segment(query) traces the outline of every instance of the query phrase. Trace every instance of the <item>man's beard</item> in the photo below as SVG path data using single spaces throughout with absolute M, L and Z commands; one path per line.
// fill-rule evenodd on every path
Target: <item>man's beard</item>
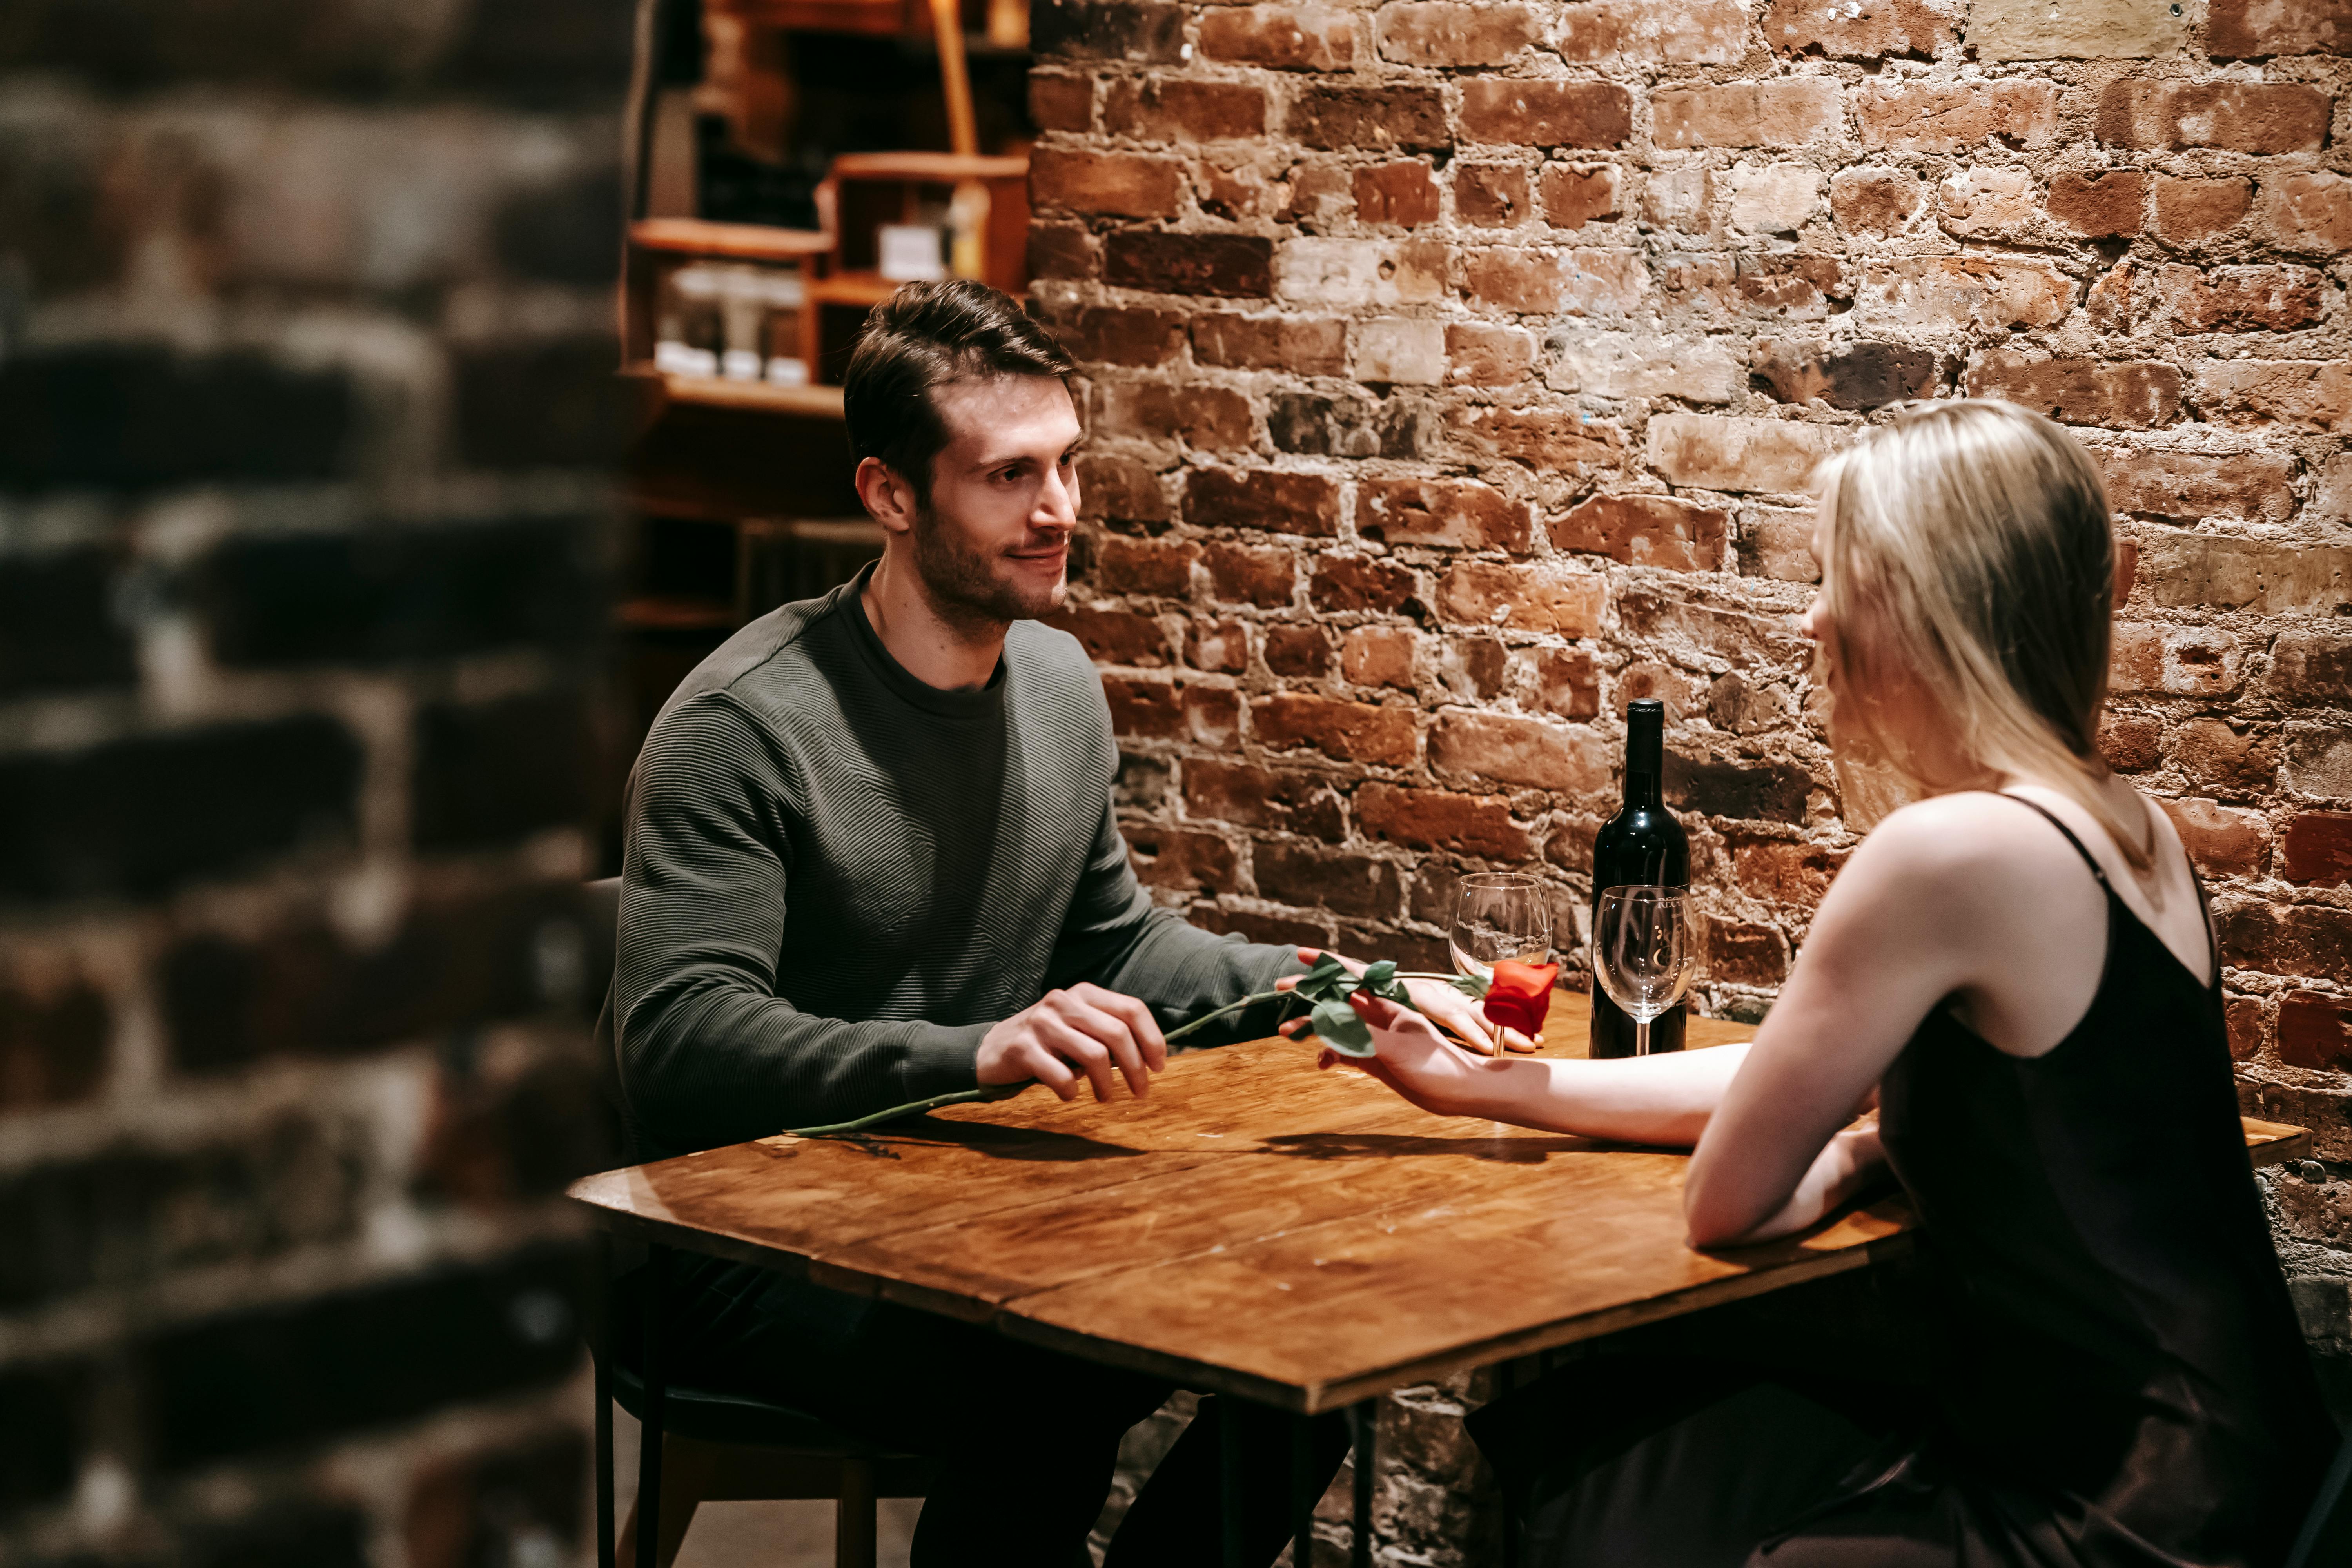
M 1003 626 L 1015 620 L 1040 617 L 1059 607 L 1066 595 L 1066 580 L 1059 576 L 1049 585 L 1028 587 L 996 575 L 1000 557 L 973 548 L 927 503 L 919 510 L 912 531 L 913 561 L 935 611 L 950 624 Z

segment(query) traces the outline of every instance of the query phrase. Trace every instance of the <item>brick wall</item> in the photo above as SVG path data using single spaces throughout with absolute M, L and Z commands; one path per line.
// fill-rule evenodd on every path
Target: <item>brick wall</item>
M 497 0 L 471 5 L 30 0 L 0 17 L 0 1557 L 12 1562 L 386 1568 L 572 1560 L 583 1547 L 587 1405 L 576 1340 L 580 1239 L 554 1194 L 609 1152 L 583 1036 L 588 971 L 577 898 L 608 492 L 611 290 L 630 9 L 623 1 Z
M 2352 1393 L 2352 369 L 2345 356 L 2352 187 L 2338 139 L 2352 105 L 2352 23 L 2322 0 L 2032 4 L 2016 0 L 1576 0 L 1572 3 L 1194 5 L 1125 0 L 1039 9 L 1033 301 L 1087 363 L 1088 556 L 1067 622 L 1101 662 L 1126 755 L 1119 804 L 1144 878 L 1206 924 L 1433 963 L 1459 868 L 1535 864 L 1559 889 L 1559 930 L 1577 930 L 1592 829 L 1612 809 L 1627 700 L 1669 703 L 1670 796 L 1690 827 L 1708 947 L 1707 1008 L 1760 1016 L 1823 889 L 1887 792 L 1832 768 L 1790 616 L 1811 592 L 1802 477 L 1887 399 L 1970 393 L 2026 402 L 2075 426 L 2107 471 L 2134 574 L 2119 614 L 2110 748 L 2116 764 L 2170 807 L 2215 892 L 2247 1109 L 2313 1126 L 2319 1156 L 2271 1184 L 2297 1299 L 2339 1395 Z M 1393 1542 L 1411 1561 L 1461 1561 L 1463 1532 L 1433 1525 Z

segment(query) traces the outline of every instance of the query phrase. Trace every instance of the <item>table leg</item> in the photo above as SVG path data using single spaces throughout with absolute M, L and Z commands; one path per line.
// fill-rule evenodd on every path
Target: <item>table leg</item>
M 1519 1568 L 1518 1519 L 1507 1501 L 1503 1509 L 1501 1554 L 1503 1568 Z M 1498 1396 L 1507 1398 L 1517 1387 L 1519 1363 L 1516 1360 L 1503 1362 L 1497 1369 Z
M 1377 1422 L 1379 1400 L 1375 1398 L 1360 1402 L 1351 1409 L 1354 1426 L 1351 1568 L 1370 1568 L 1372 1562 L 1372 1512 L 1373 1481 L 1377 1462 Z
M 1247 1568 L 1244 1525 L 1244 1459 L 1240 1425 L 1233 1406 L 1239 1402 L 1227 1395 L 1215 1395 L 1220 1450 L 1219 1509 L 1222 1560 L 1224 1568 Z
M 612 1385 L 612 1358 L 614 1352 L 610 1295 L 612 1288 L 612 1247 L 609 1233 L 599 1231 L 593 1265 L 596 1271 L 590 1293 L 592 1350 L 593 1362 L 596 1484 L 596 1562 L 599 1568 L 615 1568 L 614 1510 L 615 1479 Z
M 1291 1513 L 1292 1563 L 1295 1568 L 1308 1568 L 1312 1561 L 1314 1512 L 1320 1499 L 1319 1472 L 1316 1462 L 1313 1416 L 1296 1415 L 1291 1420 Z
M 668 1247 L 649 1247 L 644 1284 L 643 1417 L 641 1426 L 635 1568 L 656 1568 L 660 1533 L 659 1512 L 666 1385 L 662 1357 L 661 1309 Z

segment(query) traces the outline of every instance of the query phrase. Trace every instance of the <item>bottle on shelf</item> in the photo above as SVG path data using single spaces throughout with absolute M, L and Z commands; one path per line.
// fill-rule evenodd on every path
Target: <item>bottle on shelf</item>
M 1599 828 L 1593 854 L 1592 895 L 1595 913 L 1601 893 L 1609 888 L 1629 885 L 1686 886 L 1688 879 L 1688 845 L 1685 831 L 1665 809 L 1663 795 L 1664 705 L 1660 700 L 1643 700 L 1629 703 L 1622 805 L 1618 814 Z M 1610 1000 L 1597 982 L 1592 987 L 1590 1056 L 1594 1059 L 1633 1056 L 1636 1032 L 1633 1018 Z M 1650 1025 L 1650 1053 L 1683 1050 L 1687 1004 L 1678 1004 Z

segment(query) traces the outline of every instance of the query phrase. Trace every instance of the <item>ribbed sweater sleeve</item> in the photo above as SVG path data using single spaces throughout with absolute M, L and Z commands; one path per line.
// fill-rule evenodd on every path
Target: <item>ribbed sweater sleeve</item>
M 636 772 L 625 867 L 613 1009 L 619 1064 L 633 1121 L 646 1144 L 673 1151 L 717 1146 L 974 1086 L 974 1058 L 989 1023 L 945 1026 L 917 1020 L 851 1021 L 806 1014 L 775 993 L 776 965 L 793 883 L 793 815 L 803 795 L 782 748 L 723 691 L 708 691 L 670 710 L 649 737 Z

